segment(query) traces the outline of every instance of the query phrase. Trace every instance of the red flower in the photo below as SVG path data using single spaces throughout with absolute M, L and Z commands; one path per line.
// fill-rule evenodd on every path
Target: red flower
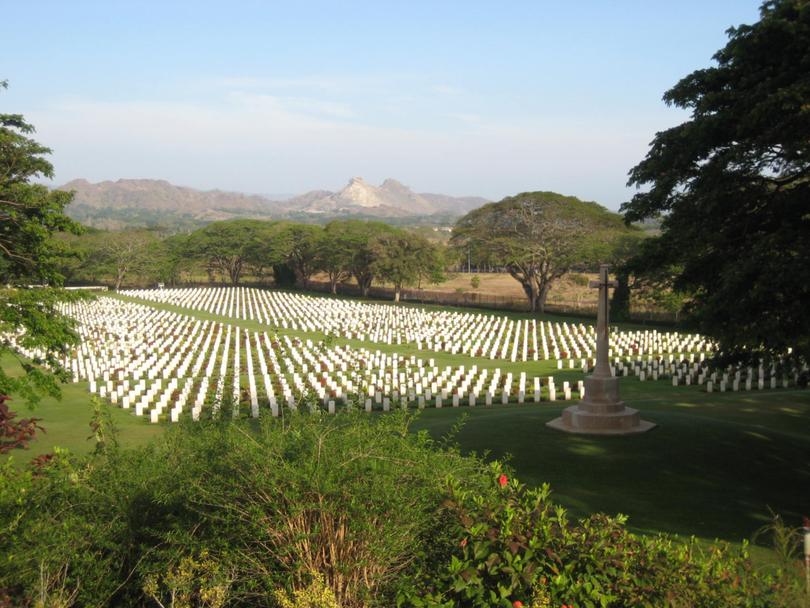
M 467 545 L 468 541 L 467 538 L 465 538 L 460 541 L 460 547 L 463 548 Z
M 523 603 L 519 600 L 515 600 L 512 604 L 513 608 L 521 608 L 523 607 Z
M 498 479 L 498 483 L 501 487 L 505 487 L 508 483 L 508 478 L 505 474 L 501 474 Z

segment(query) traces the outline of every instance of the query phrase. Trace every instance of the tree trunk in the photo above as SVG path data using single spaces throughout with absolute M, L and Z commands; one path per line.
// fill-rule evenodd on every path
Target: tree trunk
M 547 296 L 551 286 L 551 282 L 547 281 L 541 286 L 537 295 L 537 311 L 542 315 L 545 311 L 545 307 Z
M 337 274 L 329 273 L 330 289 L 330 293 L 336 296 L 337 292 L 337 288 L 338 278 L 339 278 Z
M 228 268 L 228 272 L 231 283 L 234 287 L 238 285 L 241 273 L 242 265 L 241 259 L 236 261 L 232 262 Z
M 400 300 L 401 289 L 401 285 L 395 285 L 394 292 L 394 302 L 399 302 Z
M 530 305 L 530 311 L 534 314 L 537 310 L 537 303 L 538 301 L 536 287 L 533 279 L 526 279 L 518 278 L 513 273 L 513 277 L 520 281 L 522 287 L 526 295 Z
M 610 315 L 612 319 L 619 320 L 627 320 L 629 317 L 630 294 L 629 281 L 629 276 L 624 272 L 616 273 L 617 286 L 614 291 L 611 301 L 610 310 Z
M 363 274 L 354 276 L 360 289 L 363 297 L 368 297 L 369 290 L 372 282 L 374 278 Z
M 115 287 L 115 291 L 119 290 L 125 276 L 126 270 L 127 269 L 123 269 L 119 268 L 117 272 L 116 282 Z

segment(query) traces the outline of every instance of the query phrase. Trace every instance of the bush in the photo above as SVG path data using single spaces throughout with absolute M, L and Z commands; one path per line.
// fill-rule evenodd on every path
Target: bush
M 622 519 L 596 515 L 574 523 L 549 498 L 548 486 L 531 490 L 510 479 L 500 462 L 488 464 L 408 429 L 413 415 L 401 411 L 378 416 L 348 411 L 337 415 L 297 414 L 278 419 L 173 424 L 150 448 L 119 450 L 104 416 L 96 415 L 94 430 L 98 447 L 94 455 L 79 460 L 61 451 L 24 471 L 7 464 L 0 467 L 0 606 L 289 606 L 323 608 L 371 606 L 506 607 L 733 606 L 787 606 L 791 591 L 782 576 L 754 573 L 746 552 L 722 546 L 703 551 L 696 543 L 629 534 Z
M 410 415 L 401 411 L 380 417 L 350 412 L 334 416 L 298 415 L 252 422 L 212 422 L 175 425 L 150 448 L 123 452 L 112 447 L 81 461 L 61 453 L 40 471 L 19 471 L 6 465 L 0 478 L 0 555 L 0 587 L 23 604 L 31 602 L 43 573 L 59 573 L 66 589 L 76 590 L 77 605 L 156 605 L 145 598 L 171 605 L 275 606 L 279 590 L 299 593 L 312 587 L 314 574 L 319 574 L 340 606 L 392 605 L 398 578 L 424 570 L 440 546 L 445 553 L 449 541 L 443 541 L 445 520 L 439 516 L 448 478 L 483 488 L 487 479 L 479 461 L 436 444 L 427 435 L 409 432 Z
M 613 518 L 598 514 L 575 523 L 568 520 L 565 510 L 549 501 L 549 486 L 530 490 L 500 472 L 498 463 L 492 464 L 491 487 L 483 493 L 451 485 L 445 507 L 451 516 L 455 548 L 441 567 L 431 576 L 403 581 L 398 605 L 424 607 L 517 607 L 574 606 L 586 608 L 631 607 L 756 607 L 791 606 L 788 594 L 792 579 L 753 572 L 746 547 L 736 551 L 723 544 L 703 551 L 693 538 L 685 543 L 668 538 L 635 536 L 626 530 L 624 517 Z

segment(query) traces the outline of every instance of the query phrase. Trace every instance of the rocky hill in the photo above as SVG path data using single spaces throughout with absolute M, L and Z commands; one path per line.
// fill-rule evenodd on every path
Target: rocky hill
M 370 184 L 360 177 L 353 177 L 343 189 L 337 192 L 321 191 L 313 191 L 286 201 L 287 209 L 312 213 L 331 214 L 352 214 L 373 215 L 382 217 L 426 216 L 438 214 L 461 215 L 474 208 L 482 205 L 489 201 L 479 197 L 470 197 L 458 198 L 445 195 L 416 193 L 406 186 L 391 178 L 387 179 L 378 187 Z
M 457 217 L 488 201 L 478 197 L 457 198 L 439 194 L 419 194 L 393 179 L 387 179 L 379 186 L 374 186 L 357 177 L 351 179 L 345 188 L 337 192 L 318 190 L 284 200 L 273 200 L 268 197 L 216 190 L 204 191 L 174 185 L 164 180 L 136 179 L 123 179 L 93 183 L 83 179 L 74 180 L 61 186 L 61 190 L 74 191 L 75 197 L 67 212 L 70 216 L 87 225 L 100 228 L 115 229 L 132 226 L 160 225 L 171 228 L 191 228 L 214 221 L 236 218 L 277 219 L 293 218 L 306 220 L 325 221 L 334 217 L 371 217 L 401 222 L 413 218 L 429 219 L 434 216 L 439 223 L 446 223 L 448 217 Z

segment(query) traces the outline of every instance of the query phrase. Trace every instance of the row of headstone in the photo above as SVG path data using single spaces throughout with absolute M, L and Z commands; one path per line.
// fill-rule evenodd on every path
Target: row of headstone
M 81 344 L 61 360 L 76 381 L 87 381 L 90 390 L 113 403 L 156 422 L 165 419 L 175 421 L 189 412 L 194 419 L 207 415 L 259 416 L 261 408 L 268 407 L 272 415 L 278 415 L 281 407 L 296 408 L 304 397 L 329 411 L 359 403 L 366 409 L 389 409 L 393 407 L 451 407 L 533 402 L 575 398 L 574 389 L 566 381 L 560 391 L 552 378 L 529 377 L 476 366 L 438 367 L 434 360 L 347 346 L 328 346 L 311 340 L 262 332 L 249 332 L 237 327 L 104 297 L 98 300 L 64 305 L 62 311 L 76 320 Z
M 411 344 L 420 349 L 513 361 L 565 360 L 595 357 L 595 331 L 592 325 L 539 322 L 533 319 L 512 319 L 504 315 L 465 313 L 376 304 L 345 299 L 334 299 L 250 288 L 183 288 L 171 289 L 122 291 L 125 295 L 238 319 L 257 321 L 275 328 L 322 332 L 340 337 L 387 344 Z M 620 331 L 614 328 L 611 334 L 611 349 L 614 356 L 713 351 L 713 344 L 700 335 L 653 331 Z

